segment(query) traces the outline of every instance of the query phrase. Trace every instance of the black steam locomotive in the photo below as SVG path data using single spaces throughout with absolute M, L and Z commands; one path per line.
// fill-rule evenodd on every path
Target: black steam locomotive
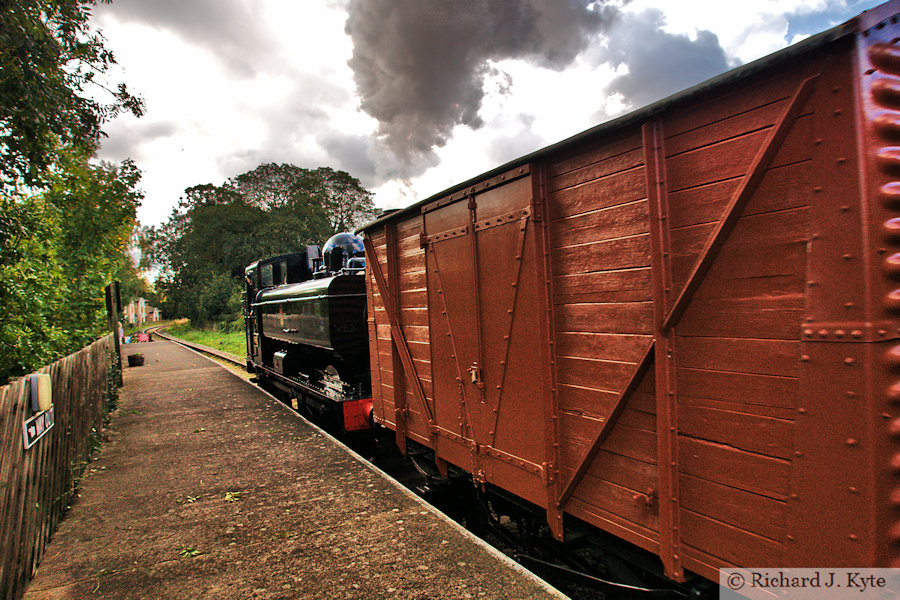
M 309 246 L 303 251 L 257 261 L 246 268 L 245 320 L 248 352 L 247 371 L 255 372 L 259 382 L 282 396 L 300 410 L 322 422 L 346 431 L 357 431 L 370 428 L 372 411 L 367 333 L 364 247 L 361 238 L 349 233 L 340 233 L 331 237 L 320 251 L 319 246 Z

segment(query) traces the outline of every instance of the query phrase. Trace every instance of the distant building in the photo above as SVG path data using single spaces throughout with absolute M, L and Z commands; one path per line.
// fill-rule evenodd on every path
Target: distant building
M 134 298 L 125 306 L 124 315 L 125 321 L 132 325 L 138 325 L 147 322 L 159 321 L 161 318 L 161 311 L 157 308 L 150 306 L 144 298 Z

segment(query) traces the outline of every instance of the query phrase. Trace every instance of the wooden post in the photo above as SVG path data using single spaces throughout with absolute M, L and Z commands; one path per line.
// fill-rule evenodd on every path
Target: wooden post
M 119 387 L 123 386 L 122 375 L 122 368 L 121 351 L 119 333 L 119 317 L 121 313 L 121 308 L 120 285 L 118 281 L 114 281 L 106 287 L 106 303 L 110 328 L 113 334 L 115 354 L 115 358 L 117 366 L 117 372 L 115 384 Z

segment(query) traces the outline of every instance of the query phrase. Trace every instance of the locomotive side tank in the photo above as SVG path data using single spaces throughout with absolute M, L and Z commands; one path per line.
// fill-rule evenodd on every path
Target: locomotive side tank
M 355 275 L 337 275 L 331 277 L 264 290 L 257 297 L 255 304 L 261 316 L 261 330 L 268 339 L 293 344 L 312 346 L 342 357 L 355 358 L 367 353 L 365 314 L 365 294 L 364 279 Z
M 900 181 L 900 2 L 892 1 L 795 46 L 487 173 L 365 226 L 374 420 L 393 430 L 401 447 L 416 443 L 433 451 L 438 469 L 463 468 L 478 484 L 514 494 L 539 508 L 557 539 L 565 538 L 570 525 L 585 523 L 653 554 L 668 577 L 682 581 L 692 572 L 716 581 L 720 567 L 897 566 L 900 562 Z

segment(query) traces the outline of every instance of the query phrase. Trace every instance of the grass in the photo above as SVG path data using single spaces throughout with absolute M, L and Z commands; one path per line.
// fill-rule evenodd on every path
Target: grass
M 166 328 L 166 332 L 174 336 L 187 341 L 197 343 L 241 357 L 246 356 L 246 348 L 245 333 L 241 331 L 225 332 L 220 327 L 214 325 L 209 328 L 203 329 L 194 328 L 190 323 L 178 323 Z

